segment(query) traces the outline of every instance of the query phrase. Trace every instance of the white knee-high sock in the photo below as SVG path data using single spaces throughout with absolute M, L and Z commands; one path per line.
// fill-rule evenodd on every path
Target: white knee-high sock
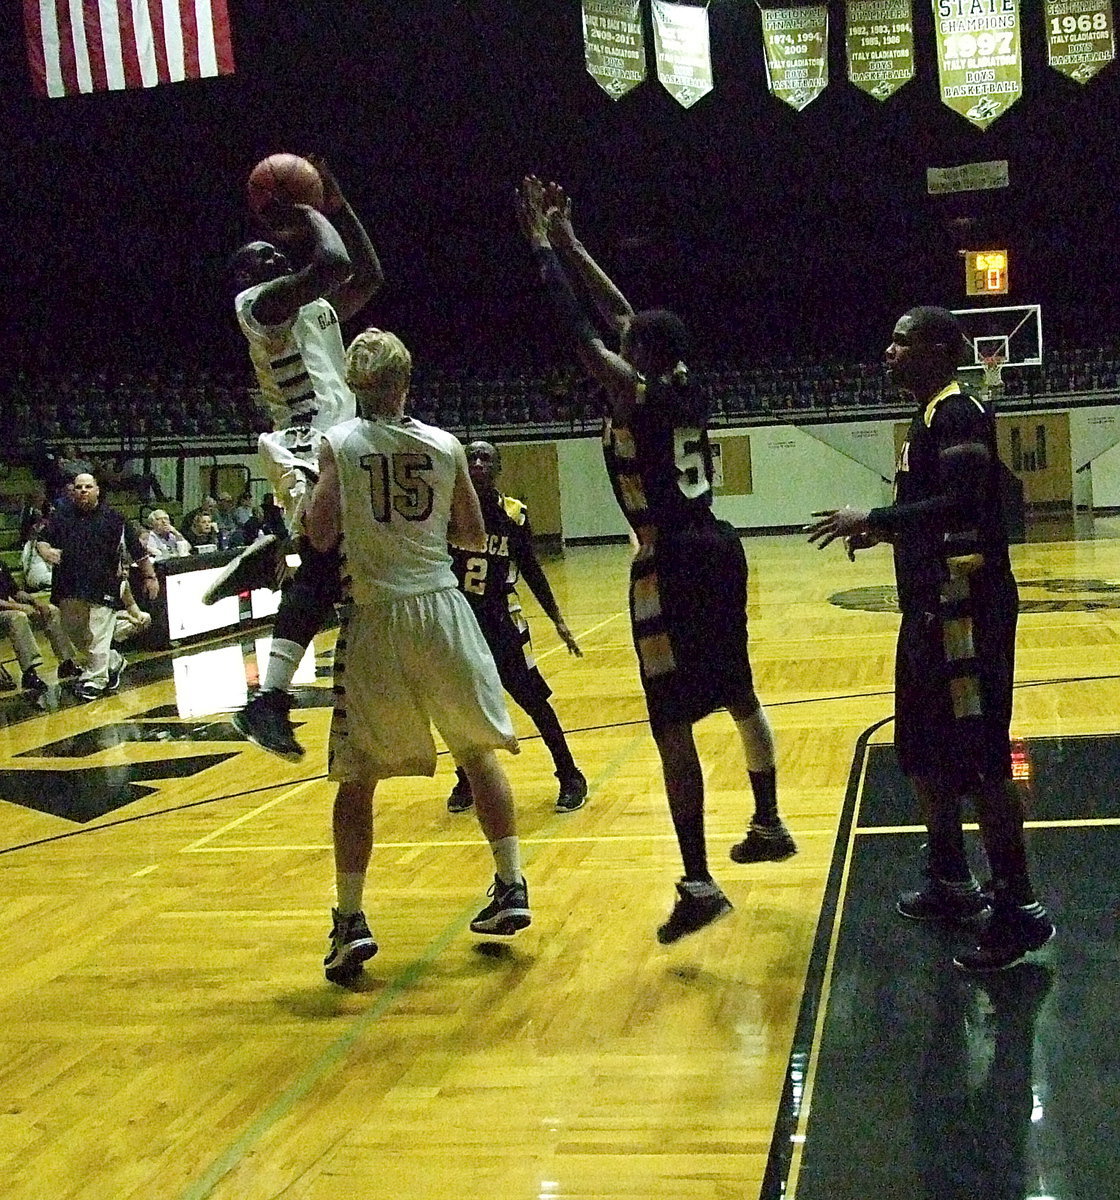
M 749 718 L 735 722 L 742 744 L 748 770 L 754 772 L 769 770 L 775 766 L 775 746 L 773 733 L 764 709 L 761 707 Z
M 336 880 L 337 907 L 340 915 L 348 915 L 362 911 L 364 886 L 366 877 L 364 872 L 337 872 Z
M 288 640 L 274 638 L 271 644 L 262 690 L 272 690 L 287 691 L 290 687 L 295 673 L 306 651 L 306 647 Z
M 496 872 L 500 879 L 507 884 L 520 882 L 523 877 L 521 869 L 519 842 L 517 836 L 507 836 L 491 843 L 491 847 L 495 862 Z

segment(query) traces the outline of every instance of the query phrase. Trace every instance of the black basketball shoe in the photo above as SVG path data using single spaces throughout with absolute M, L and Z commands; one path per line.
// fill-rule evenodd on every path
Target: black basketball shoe
M 717 884 L 711 881 L 696 881 L 682 880 L 676 884 L 678 897 L 668 920 L 657 929 L 657 940 L 663 944 L 670 944 L 689 934 L 696 932 L 731 912 L 734 906 Z
M 324 959 L 324 973 L 329 982 L 341 984 L 352 982 L 361 971 L 364 963 L 377 954 L 378 946 L 372 935 L 365 917 L 362 912 L 342 915 L 335 908 L 332 912 L 332 927 L 328 952 Z
M 954 958 L 954 965 L 965 971 L 981 973 L 1001 971 L 1020 963 L 1047 944 L 1055 935 L 1055 927 L 1042 905 L 1036 902 L 1022 907 L 997 900 L 990 920 L 972 949 L 960 952 Z

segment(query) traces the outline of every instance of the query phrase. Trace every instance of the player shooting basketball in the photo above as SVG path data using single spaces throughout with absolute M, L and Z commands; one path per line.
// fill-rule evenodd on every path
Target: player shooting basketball
M 344 380 L 344 350 L 340 323 L 355 315 L 383 284 L 383 272 L 374 246 L 325 163 L 313 163 L 322 182 L 322 212 L 312 205 L 292 202 L 293 195 L 318 200 L 317 192 L 276 186 L 257 205 L 258 214 L 272 234 L 274 241 L 254 241 L 239 249 L 232 260 L 238 322 L 246 337 L 262 394 L 272 414 L 274 431 L 260 435 L 259 448 L 266 474 L 292 528 L 298 532 L 302 506 L 317 479 L 319 446 L 327 429 L 356 415 L 354 396 Z M 274 629 L 271 651 L 260 691 L 234 719 L 235 726 L 258 746 L 293 761 L 304 754 L 289 720 L 291 680 L 315 633 L 323 626 L 338 595 L 339 568 L 337 552 L 320 553 L 300 537 L 300 566 L 284 590 Z M 270 536 L 254 544 L 219 576 L 205 596 L 206 603 L 256 587 L 274 586 L 282 573 L 285 545 Z

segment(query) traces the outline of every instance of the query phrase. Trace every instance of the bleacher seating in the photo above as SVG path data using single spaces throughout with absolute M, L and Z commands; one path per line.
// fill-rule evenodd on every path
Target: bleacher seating
M 0 427 L 0 457 L 6 462 L 26 460 L 46 443 L 68 440 L 107 452 L 183 453 L 195 448 L 252 452 L 257 434 L 269 422 L 243 378 L 202 370 L 189 377 L 180 370 L 56 375 L 18 372 L 0 381 L 0 401 L 9 417 Z M 419 419 L 436 423 L 465 436 L 518 431 L 553 436 L 587 433 L 596 426 L 601 406 L 596 387 L 567 366 L 543 370 L 416 367 L 410 408 Z M 779 421 L 874 414 L 875 410 L 896 410 L 906 405 L 889 385 L 880 363 L 785 357 L 767 362 L 696 362 L 692 378 L 708 394 L 715 423 Z M 1044 366 L 1007 370 L 1001 396 L 1019 403 L 1053 396 L 1120 393 L 1120 345 L 1089 347 L 1048 347 Z

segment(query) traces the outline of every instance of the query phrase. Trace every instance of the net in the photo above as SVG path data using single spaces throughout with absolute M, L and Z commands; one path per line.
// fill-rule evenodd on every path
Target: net
M 1006 356 L 998 352 L 990 355 L 981 355 L 980 361 L 982 369 L 982 385 L 985 391 L 996 389 L 1002 386 L 1002 373 L 1006 360 Z

